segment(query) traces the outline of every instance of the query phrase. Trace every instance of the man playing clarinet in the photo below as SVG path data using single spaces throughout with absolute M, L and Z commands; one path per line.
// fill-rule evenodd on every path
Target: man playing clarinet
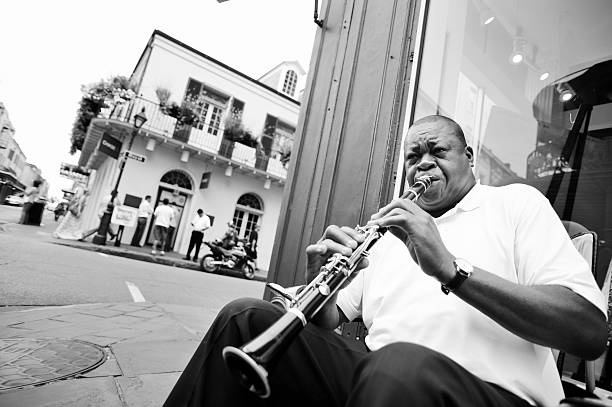
M 456 122 L 443 116 L 429 116 L 416 121 L 405 136 L 404 160 L 408 184 L 423 176 L 431 176 L 435 181 L 419 200 L 395 199 L 372 216 L 369 224 L 389 228 L 360 263 L 360 272 L 342 289 L 336 293 L 294 339 L 269 374 L 271 397 L 262 400 L 240 385 L 224 364 L 221 351 L 228 345 L 239 347 L 253 339 L 283 315 L 283 309 L 262 300 L 241 298 L 223 307 L 166 402 L 166 406 L 380 406 L 556 406 L 564 396 L 551 349 L 559 349 L 586 359 L 595 359 L 603 352 L 606 341 L 606 306 L 588 266 L 573 246 L 563 226 L 545 197 L 532 187 L 517 184 L 495 187 L 478 184 L 472 171 L 474 155 Z M 329 226 L 320 240 L 307 247 L 307 280 L 311 281 L 334 253 L 349 256 L 363 241 L 363 235 L 351 227 Z M 369 331 L 364 343 L 340 336 L 333 331 L 342 323 L 361 317 Z

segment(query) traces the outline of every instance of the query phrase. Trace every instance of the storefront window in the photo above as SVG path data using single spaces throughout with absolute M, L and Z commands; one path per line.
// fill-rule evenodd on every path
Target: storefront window
M 476 175 L 484 185 L 501 185 L 518 182 L 532 185 L 546 195 L 561 218 L 578 222 L 597 233 L 600 239 L 597 278 L 601 285 L 612 258 L 612 45 L 611 2 L 607 0 L 577 2 L 548 0 L 535 2 L 496 0 L 432 0 L 422 2 L 425 8 L 422 45 L 418 52 L 414 98 L 409 103 L 407 117 L 413 120 L 432 114 L 442 114 L 455 119 L 461 126 L 476 155 Z

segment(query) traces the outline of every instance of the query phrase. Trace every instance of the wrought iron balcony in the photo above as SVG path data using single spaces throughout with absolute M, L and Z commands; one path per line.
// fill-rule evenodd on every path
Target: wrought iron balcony
M 225 157 L 238 165 L 263 171 L 278 178 L 286 179 L 287 171 L 284 165 L 279 159 L 272 157 L 264 152 L 237 142 L 226 139 L 223 135 L 223 125 L 216 123 L 204 123 L 200 122 L 189 124 L 182 123 L 176 118 L 166 114 L 160 104 L 138 96 L 131 101 L 116 104 L 112 107 L 102 110 L 99 117 L 130 123 L 133 121 L 133 116 L 144 108 L 147 120 L 141 129 L 162 137 L 166 137 L 185 144 L 212 155 Z

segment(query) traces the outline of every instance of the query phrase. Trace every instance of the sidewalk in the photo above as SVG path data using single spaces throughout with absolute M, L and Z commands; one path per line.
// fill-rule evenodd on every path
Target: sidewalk
M 169 252 L 162 256 L 158 254 L 155 256 L 151 254 L 151 248 L 147 246 L 143 247 L 137 247 L 122 243 L 120 247 L 114 246 L 114 241 L 107 242 L 104 246 L 97 245 L 85 240 L 86 242 L 55 239 L 51 238 L 50 242 L 56 244 L 103 253 L 110 255 L 124 257 L 142 261 L 195 270 L 205 272 L 201 270 L 199 262 L 184 260 L 182 254 L 174 252 Z M 267 277 L 267 271 L 257 269 L 253 280 L 266 282 Z M 221 269 L 218 273 L 230 276 L 243 278 L 241 272 L 225 269 Z M 200 259 L 203 255 L 201 252 Z
M 213 312 L 201 308 L 148 303 L 98 304 L 40 308 L 29 310 L 0 312 L 0 406 L 75 406 L 114 406 L 121 407 L 160 406 L 163 402 L 193 353 L 214 317 Z

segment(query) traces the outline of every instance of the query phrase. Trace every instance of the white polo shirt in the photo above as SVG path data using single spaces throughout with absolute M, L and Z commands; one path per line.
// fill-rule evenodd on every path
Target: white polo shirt
M 191 223 L 194 229 L 194 231 L 203 232 L 208 229 L 210 228 L 210 220 L 208 216 L 204 214 L 201 216 L 197 215 L 194 218 Z
M 154 213 L 155 219 L 154 226 L 160 226 L 168 228 L 172 223 L 174 219 L 175 213 L 173 209 L 168 205 L 164 205 L 162 204 L 157 207 Z
M 151 205 L 147 200 L 143 200 L 140 204 L 138 210 L 138 214 L 137 212 L 138 217 L 147 218 L 153 213 L 153 210 Z
M 388 232 L 371 249 L 370 266 L 360 272 L 338 296 L 338 305 L 350 320 L 361 315 L 369 332 L 365 340 L 369 349 L 376 350 L 393 342 L 412 342 L 443 353 L 483 380 L 494 383 L 533 403 L 545 406 L 556 406 L 563 397 L 563 391 L 551 349 L 531 343 L 511 333 L 482 313 L 453 294 L 443 295 L 438 281 L 422 272 L 412 259 L 405 245 Z M 444 244 L 455 257 L 464 258 L 476 266 L 518 284 L 525 285 L 556 284 L 567 287 L 590 301 L 606 315 L 605 300 L 597 286 L 587 263 L 575 249 L 558 217 L 544 196 L 534 188 L 520 184 L 494 188 L 477 184 L 456 207 L 435 220 Z

